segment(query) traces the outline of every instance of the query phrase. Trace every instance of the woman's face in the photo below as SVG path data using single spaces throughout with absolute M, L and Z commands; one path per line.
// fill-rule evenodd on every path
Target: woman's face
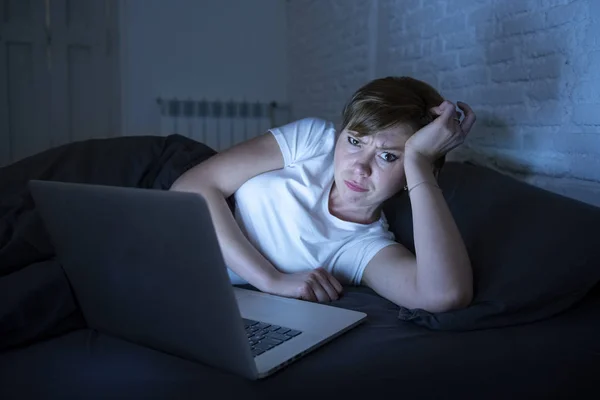
M 402 125 L 386 129 L 369 136 L 357 137 L 355 132 L 345 129 L 340 133 L 336 143 L 334 158 L 334 171 L 335 183 L 341 197 L 348 205 L 359 207 L 378 206 L 403 188 L 405 184 L 403 155 L 404 157 L 404 145 L 408 139 L 415 131 L 407 125 Z

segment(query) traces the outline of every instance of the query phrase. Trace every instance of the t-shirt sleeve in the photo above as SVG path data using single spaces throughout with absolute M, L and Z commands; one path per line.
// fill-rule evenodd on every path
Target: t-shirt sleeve
M 333 143 L 332 135 L 336 134 L 332 123 L 323 119 L 315 118 L 304 118 L 269 130 L 274 136 L 278 143 L 282 152 L 285 167 L 312 158 L 330 150 L 325 143 Z
M 347 244 L 335 255 L 330 266 L 330 272 L 339 280 L 344 284 L 348 284 L 358 286 L 361 284 L 363 274 L 366 267 L 373 257 L 382 249 L 390 245 L 397 244 L 391 231 L 384 234 L 378 235 L 370 235 Z

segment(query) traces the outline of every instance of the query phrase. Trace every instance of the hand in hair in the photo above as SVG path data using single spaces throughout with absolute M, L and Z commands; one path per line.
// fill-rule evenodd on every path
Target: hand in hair
M 428 162 L 432 163 L 463 143 L 467 135 L 475 122 L 476 117 L 472 109 L 465 103 L 461 102 L 457 102 L 458 107 L 464 112 L 464 118 L 461 122 L 455 104 L 446 100 L 438 106 L 431 109 L 432 113 L 439 115 L 433 121 L 418 131 L 408 139 L 405 145 L 405 153 L 412 155 L 417 155 L 426 158 Z

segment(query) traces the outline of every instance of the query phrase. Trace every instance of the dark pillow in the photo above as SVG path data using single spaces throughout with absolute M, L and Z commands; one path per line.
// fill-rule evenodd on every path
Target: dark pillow
M 543 190 L 487 168 L 466 163 L 448 162 L 439 176 L 439 183 L 468 250 L 474 272 L 474 299 L 469 307 L 449 312 L 433 313 L 420 309 L 408 309 L 401 307 L 399 317 L 425 327 L 441 330 L 465 330 L 498 327 L 531 322 L 549 317 L 567 309 L 582 298 L 600 279 L 600 208 Z M 383 209 L 398 241 L 414 252 L 414 243 L 409 196 L 402 195 L 388 200 Z

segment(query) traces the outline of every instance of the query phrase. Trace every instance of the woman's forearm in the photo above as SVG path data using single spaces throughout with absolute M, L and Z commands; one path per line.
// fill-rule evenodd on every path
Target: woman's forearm
M 409 194 L 412 206 L 414 239 L 417 264 L 417 290 L 433 302 L 445 304 L 450 303 L 454 306 L 465 306 L 471 301 L 472 293 L 472 271 L 470 261 L 462 238 L 440 189 L 433 185 L 437 183 L 433 173 L 431 164 L 418 155 L 407 154 L 404 163 L 408 189 L 412 189 Z
M 194 187 L 173 186 L 170 190 L 194 192 L 201 194 L 205 199 L 209 208 L 225 264 L 238 275 L 252 285 L 262 291 L 266 291 L 279 272 L 249 241 L 243 234 L 231 212 L 223 194 L 218 189 L 207 187 L 202 188 Z

